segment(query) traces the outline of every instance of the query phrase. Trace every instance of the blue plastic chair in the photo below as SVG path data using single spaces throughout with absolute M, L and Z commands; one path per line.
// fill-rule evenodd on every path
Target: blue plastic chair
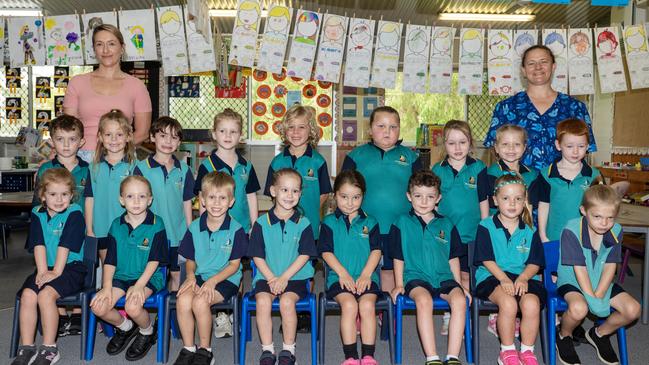
M 245 364 L 246 350 L 247 342 L 252 340 L 251 317 L 251 313 L 256 310 L 256 302 L 254 292 L 251 291 L 243 295 L 241 314 L 241 337 L 239 353 L 239 364 Z M 307 280 L 307 290 L 309 294 L 305 297 L 296 302 L 296 309 L 297 313 L 310 313 L 311 335 L 311 351 L 312 365 L 317 365 L 317 302 L 315 294 L 311 293 L 309 280 Z M 279 311 L 279 300 L 277 297 L 272 304 L 272 311 L 276 312 Z M 257 270 L 253 260 L 251 260 L 252 275 L 253 279 Z
M 80 359 L 84 360 L 86 353 L 86 336 L 88 332 L 88 317 L 90 312 L 89 307 L 89 297 L 95 290 L 95 270 L 97 262 L 97 239 L 93 237 L 86 237 L 84 244 L 84 255 L 83 262 L 87 272 L 84 284 L 84 289 L 78 294 L 58 299 L 56 305 L 63 306 L 72 306 L 81 308 L 81 325 L 82 325 L 80 337 Z M 20 334 L 20 324 L 19 320 L 21 296 L 22 292 L 20 290 L 16 296 L 9 356 L 12 358 L 16 356 Z
M 554 325 L 549 330 L 549 338 L 548 343 L 549 351 L 549 365 L 556 365 L 556 332 L 554 328 L 556 313 L 565 312 L 568 308 L 567 303 L 562 297 L 558 295 L 556 283 L 552 279 L 552 274 L 557 272 L 559 258 L 560 242 L 558 241 L 544 242 L 544 249 L 546 265 L 544 269 L 544 284 L 547 291 L 548 309 L 546 322 Z M 628 365 L 628 359 L 626 333 L 625 327 L 622 327 L 617 330 L 618 346 L 621 365 Z

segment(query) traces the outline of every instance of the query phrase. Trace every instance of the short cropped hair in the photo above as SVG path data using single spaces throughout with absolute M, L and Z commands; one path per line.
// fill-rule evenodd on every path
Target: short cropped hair
M 206 194 L 208 190 L 213 189 L 223 189 L 227 190 L 230 196 L 234 196 L 235 182 L 233 178 L 228 174 L 224 172 L 219 172 L 215 171 L 207 174 L 203 177 L 201 184 L 201 194 Z
M 413 189 L 418 186 L 429 187 L 434 187 L 439 194 L 441 190 L 441 179 L 430 170 L 422 169 L 412 174 L 408 182 L 408 192 L 412 193 Z
M 557 141 L 561 142 L 563 137 L 568 134 L 576 136 L 585 136 L 588 142 L 590 143 L 589 127 L 584 120 L 574 118 L 570 118 L 562 121 L 557 124 L 556 131 L 556 137 Z
M 78 118 L 71 115 L 66 114 L 62 114 L 51 121 L 49 127 L 50 135 L 53 136 L 59 131 L 76 132 L 81 139 L 84 135 L 84 127 L 82 122 Z
M 162 116 L 153 122 L 150 129 L 150 135 L 153 136 L 157 133 L 161 132 L 165 132 L 166 129 L 169 128 L 172 135 L 176 135 L 182 140 L 183 137 L 182 132 L 182 127 L 178 120 L 174 118 L 167 116 Z

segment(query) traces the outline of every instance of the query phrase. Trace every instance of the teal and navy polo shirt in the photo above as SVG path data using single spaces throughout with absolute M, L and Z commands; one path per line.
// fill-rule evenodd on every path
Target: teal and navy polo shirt
M 207 213 L 203 213 L 200 217 L 192 222 L 180 244 L 179 253 L 188 260 L 195 261 L 196 267 L 195 274 L 205 281 L 224 270 L 230 261 L 240 259 L 246 255 L 248 247 L 248 237 L 247 232 L 238 222 L 227 215 L 219 228 L 215 232 L 210 231 L 207 222 Z M 242 266 L 240 262 L 237 272 L 231 275 L 227 280 L 238 287 L 242 277 Z
M 409 177 L 415 172 L 423 168 L 421 161 L 417 153 L 402 145 L 400 140 L 392 149 L 385 151 L 371 142 L 353 149 L 346 157 L 343 163 L 342 170 L 348 170 L 355 169 L 361 173 L 365 179 L 367 188 L 362 205 L 364 211 L 378 220 L 381 234 L 388 234 L 392 223 L 399 215 L 407 213 L 411 206 L 406 196 Z
M 457 228 L 463 243 L 468 244 L 475 240 L 476 230 L 481 218 L 479 203 L 487 199 L 486 184 L 481 183 L 482 180 L 487 181 L 487 175 L 484 163 L 480 160 L 467 156 L 465 165 L 458 172 L 448 163 L 448 157 L 443 161 L 434 165 L 431 171 L 441 179 L 441 190 L 442 198 L 439 204 L 438 210 L 440 214 L 450 219 Z
M 414 280 L 422 280 L 430 284 L 435 288 L 440 288 L 443 281 L 454 280 L 450 267 L 449 260 L 466 255 L 466 246 L 462 245 L 459 233 L 450 220 L 435 213 L 434 218 L 427 223 L 412 210 L 408 213 L 399 216 L 391 227 L 389 235 L 389 240 L 393 258 L 404 262 L 403 280 L 405 284 Z
M 165 287 L 166 279 L 163 275 L 161 267 L 167 265 L 168 255 L 168 243 L 163 220 L 158 216 L 147 210 L 145 220 L 138 227 L 134 228 L 125 220 L 126 212 L 113 221 L 106 239 L 108 249 L 104 264 L 117 267 L 113 278 L 125 281 L 139 280 L 149 262 L 156 260 L 159 264 L 158 268 L 149 281 L 158 291 Z
M 559 159 L 549 166 L 542 169 L 539 176 L 537 189 L 538 201 L 550 204 L 546 232 L 549 240 L 559 240 L 565 223 L 572 219 L 577 218 L 581 216 L 579 209 L 584 193 L 600 175 L 599 170 L 588 165 L 584 159 L 582 162 L 582 168 L 579 174 L 571 181 L 567 180 L 561 175 L 557 166 Z
M 177 248 L 186 231 L 187 224 L 185 218 L 183 203 L 186 201 L 191 201 L 194 196 L 193 192 L 194 184 L 194 177 L 189 167 L 172 155 L 174 166 L 171 171 L 167 171 L 166 167 L 160 164 L 151 156 L 138 162 L 133 171 L 133 175 L 139 175 L 144 176 L 152 186 L 153 201 L 150 208 L 153 213 L 161 217 L 165 223 L 165 230 L 171 246 Z
M 511 171 L 505 162 L 499 159 L 497 162 L 492 164 L 486 171 L 487 179 L 478 181 L 481 184 L 486 184 L 485 190 L 488 198 L 490 210 L 490 215 L 495 215 L 498 211 L 493 198 L 495 186 L 495 181 L 505 173 Z M 519 173 L 522 177 L 525 183 L 526 188 L 528 192 L 528 199 L 536 208 L 536 203 L 531 199 L 535 194 L 532 193 L 533 185 L 538 176 L 538 171 L 534 169 L 530 168 L 523 164 L 519 164 Z
M 315 239 L 318 239 L 320 219 L 320 196 L 332 192 L 331 184 L 328 170 L 326 162 L 323 156 L 308 144 L 306 150 L 302 156 L 298 157 L 291 154 L 288 146 L 284 148 L 284 152 L 274 157 L 269 166 L 264 193 L 264 194 L 271 197 L 270 190 L 273 173 L 283 168 L 290 168 L 295 170 L 302 176 L 302 192 L 299 204 L 305 215 L 311 223 Z
M 106 237 L 112 222 L 126 211 L 119 202 L 120 190 L 120 184 L 127 176 L 131 175 L 134 165 L 123 160 L 114 165 L 112 165 L 102 157 L 98 164 L 90 164 L 89 171 L 90 178 L 87 181 L 84 192 L 85 198 L 92 197 L 94 200 L 93 213 L 93 232 L 97 238 Z
M 485 218 L 481 221 L 477 229 L 474 259 L 474 265 L 478 267 L 475 274 L 476 285 L 493 275 L 482 263 L 486 261 L 495 261 L 500 269 L 511 274 L 520 275 L 528 264 L 537 265 L 542 268 L 545 264 L 544 252 L 540 237 L 536 229 L 529 226 L 520 218 L 518 226 L 514 233 L 510 234 L 508 230 L 499 219 L 498 215 Z M 535 275 L 534 280 L 540 280 L 539 275 Z
M 334 213 L 328 215 L 324 218 L 320 227 L 320 234 L 318 244 L 318 250 L 321 257 L 324 252 L 331 252 L 354 280 L 358 279 L 366 265 L 372 250 L 381 250 L 380 234 L 378 223 L 373 217 L 366 215 L 361 208 L 357 216 L 350 222 L 348 216 L 337 208 Z M 330 288 L 333 283 L 339 282 L 339 275 L 333 270 L 328 270 L 328 275 L 326 279 L 326 287 Z M 378 273 L 374 272 L 371 277 L 372 281 L 379 285 Z
M 42 245 L 46 247 L 47 267 L 54 267 L 57 255 L 58 247 L 64 247 L 70 250 L 67 259 L 67 264 L 74 262 L 83 262 L 83 246 L 85 238 L 85 221 L 79 205 L 73 203 L 65 210 L 52 216 L 50 216 L 46 208 L 41 205 L 32 208 L 30 228 L 26 248 L 32 253 L 35 246 Z
M 207 158 L 203 160 L 198 170 L 196 181 L 194 188 L 194 194 L 197 195 L 201 190 L 202 179 L 207 174 L 214 171 L 225 172 L 232 176 L 235 182 L 235 189 L 234 194 L 235 200 L 234 205 L 230 208 L 229 213 L 233 218 L 243 226 L 247 233 L 250 231 L 251 224 L 250 219 L 250 209 L 248 203 L 247 194 L 253 194 L 260 190 L 260 185 L 254 168 L 251 162 L 249 162 L 238 153 L 237 154 L 238 159 L 236 164 L 233 168 L 223 161 L 214 151 Z
M 89 164 L 81 158 L 77 157 L 77 165 L 70 171 L 74 178 L 76 185 L 76 190 L 72 202 L 78 204 L 81 209 L 83 215 L 85 197 L 84 196 L 85 185 L 88 179 L 89 169 Z M 40 204 L 40 197 L 38 196 L 39 184 L 39 180 L 45 171 L 52 168 L 66 168 L 58 159 L 56 155 L 53 159 L 42 164 L 38 170 L 34 187 L 34 195 L 32 205 L 34 207 Z
M 248 256 L 252 258 L 257 257 L 264 259 L 275 276 L 279 276 L 301 255 L 306 255 L 310 257 L 316 257 L 317 253 L 311 224 L 307 218 L 303 216 L 296 210 L 292 216 L 286 221 L 280 220 L 275 214 L 273 208 L 256 220 L 252 229 L 248 251 Z M 308 262 L 289 280 L 304 280 L 312 278 L 314 273 L 313 265 Z M 258 280 L 266 280 L 258 270 L 253 280 L 253 288 Z

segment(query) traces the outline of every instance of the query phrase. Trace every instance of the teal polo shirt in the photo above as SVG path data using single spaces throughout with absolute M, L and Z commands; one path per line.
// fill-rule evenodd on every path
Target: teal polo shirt
M 316 257 L 317 253 L 311 224 L 307 218 L 303 216 L 296 210 L 292 216 L 285 221 L 279 219 L 275 214 L 273 208 L 257 219 L 252 228 L 248 252 L 248 256 L 252 258 L 257 257 L 265 260 L 274 275 L 279 276 L 301 255 L 306 255 L 310 257 Z M 301 280 L 312 279 L 314 272 L 313 265 L 308 262 L 289 280 Z M 258 270 L 253 280 L 252 286 L 253 288 L 258 280 L 266 280 Z
M 412 210 L 408 213 L 399 216 L 391 227 L 389 235 L 389 241 L 393 258 L 404 262 L 403 282 L 406 284 L 414 280 L 422 280 L 430 284 L 435 288 L 440 288 L 443 281 L 454 280 L 450 267 L 449 260 L 466 255 L 465 248 L 462 244 L 458 230 L 448 218 L 435 214 L 434 218 L 427 223 Z
M 47 262 L 47 267 L 54 267 L 56 260 L 58 247 L 66 247 L 69 251 L 66 263 L 71 263 L 76 261 L 83 262 L 83 246 L 85 238 L 85 221 L 80 206 L 73 203 L 64 211 L 50 216 L 46 208 L 41 205 L 32 208 L 30 228 L 26 247 L 31 253 L 36 246 L 41 245 L 45 246 Z
M 238 159 L 236 164 L 233 168 L 216 155 L 216 152 L 212 152 L 206 159 L 204 159 L 199 167 L 196 180 L 194 187 L 194 194 L 197 195 L 201 190 L 202 179 L 207 174 L 214 171 L 223 172 L 227 173 L 232 176 L 235 182 L 235 189 L 234 194 L 235 200 L 234 205 L 230 208 L 229 213 L 234 219 L 242 225 L 248 233 L 251 227 L 250 216 L 250 209 L 248 203 L 247 195 L 254 193 L 260 190 L 260 185 L 254 168 L 251 162 L 249 162 L 238 153 L 237 154 Z
M 308 144 L 306 150 L 302 156 L 298 157 L 291 154 L 288 147 L 284 147 L 284 152 L 274 157 L 269 166 L 264 193 L 264 194 L 271 197 L 270 190 L 273 173 L 283 168 L 290 168 L 295 170 L 302 176 L 302 192 L 299 204 L 305 215 L 311 223 L 315 239 L 318 240 L 320 220 L 320 196 L 332 192 L 331 184 L 328 170 L 325 158 Z
M 511 171 L 505 162 L 499 159 L 497 162 L 492 164 L 486 171 L 487 179 L 478 180 L 480 184 L 486 184 L 485 190 L 488 198 L 490 210 L 490 215 L 497 214 L 498 210 L 494 202 L 494 198 L 495 181 L 505 173 Z M 531 199 L 533 195 L 532 192 L 532 187 L 538 176 L 538 171 L 520 163 L 519 166 L 519 173 L 523 179 L 528 193 L 528 200 L 535 206 L 536 206 L 535 202 Z
M 171 171 L 167 171 L 166 167 L 160 164 L 151 156 L 138 162 L 133 171 L 133 175 L 139 175 L 145 177 L 152 186 L 153 201 L 150 208 L 153 213 L 161 217 L 165 224 L 165 230 L 171 247 L 178 247 L 187 229 L 187 224 L 185 218 L 183 202 L 193 200 L 194 177 L 189 167 L 172 155 L 174 166 Z
M 550 204 L 546 232 L 549 240 L 559 240 L 565 223 L 572 219 L 582 216 L 579 210 L 584 193 L 600 175 L 599 170 L 590 166 L 583 159 L 581 172 L 571 181 L 566 179 L 561 175 L 557 166 L 558 160 L 548 166 L 542 169 L 537 184 L 538 201 Z
M 138 280 L 142 275 L 148 262 L 155 261 L 159 263 L 158 268 L 149 281 L 158 291 L 165 287 L 166 279 L 163 275 L 161 266 L 165 266 L 168 262 L 168 243 L 163 220 L 147 209 L 145 220 L 134 229 L 125 219 L 127 212 L 115 219 L 112 223 L 107 237 L 102 239 L 107 240 L 107 253 L 104 264 L 116 267 L 114 278 L 125 281 Z
M 324 218 L 320 227 L 320 234 L 318 244 L 318 250 L 321 257 L 323 253 L 328 252 L 333 253 L 336 258 L 355 281 L 359 278 L 366 265 L 372 250 L 381 250 L 380 234 L 378 223 L 374 218 L 365 214 L 361 209 L 356 217 L 350 222 L 349 217 L 343 213 L 340 209 L 336 209 L 334 213 L 328 215 Z M 326 281 L 327 288 L 339 281 L 339 275 L 333 270 L 328 270 Z M 379 285 L 378 273 L 374 272 L 371 277 L 372 281 Z
M 545 266 L 545 261 L 543 248 L 540 238 L 536 229 L 527 225 L 519 217 L 519 224 L 514 233 L 510 234 L 499 219 L 498 214 L 484 219 L 480 223 L 477 231 L 474 258 L 474 265 L 478 267 L 475 274 L 476 286 L 492 275 L 482 263 L 486 261 L 495 261 L 500 269 L 511 274 L 520 275 L 529 264 L 537 265 L 542 268 Z M 540 276 L 536 275 L 533 279 L 540 280 Z
M 378 220 L 381 234 L 388 235 L 392 223 L 399 215 L 407 213 L 411 206 L 406 196 L 408 181 L 413 172 L 420 171 L 423 167 L 417 153 L 401 144 L 401 140 L 392 149 L 385 151 L 371 142 L 353 149 L 346 157 L 343 163 L 342 170 L 355 169 L 362 174 L 366 182 L 366 191 L 362 205 L 364 211 Z
M 481 218 L 479 203 L 487 199 L 487 192 L 485 188 L 486 184 L 481 183 L 482 180 L 487 180 L 486 168 L 483 162 L 467 155 L 466 164 L 457 172 L 448 162 L 448 158 L 433 166 L 432 172 L 441 179 L 441 190 L 442 198 L 439 204 L 438 210 L 440 214 L 450 219 L 457 228 L 463 243 L 467 244 L 475 240 L 476 230 Z
M 93 232 L 97 238 L 106 237 L 112 222 L 126 211 L 119 202 L 120 190 L 120 184 L 127 176 L 131 175 L 134 164 L 129 164 L 125 159 L 114 165 L 112 165 L 102 157 L 98 163 L 91 164 L 89 168 L 89 174 L 90 178 L 87 181 L 84 192 L 85 197 L 92 197 L 94 200 L 93 213 Z
M 76 185 L 76 190 L 72 202 L 78 204 L 81 209 L 82 214 L 84 210 L 84 203 L 85 199 L 84 194 L 85 186 L 88 178 L 89 170 L 89 164 L 81 158 L 77 157 L 77 165 L 70 171 L 74 178 Z M 41 165 L 38 170 L 34 187 L 34 195 L 32 205 L 34 207 L 40 204 L 40 197 L 38 196 L 39 186 L 39 181 L 45 171 L 52 168 L 67 168 L 55 157 L 51 160 L 46 162 Z
M 248 247 L 248 236 L 245 230 L 238 222 L 227 215 L 219 228 L 215 232 L 210 231 L 207 222 L 207 213 L 203 213 L 199 218 L 193 221 L 181 241 L 178 253 L 187 259 L 196 262 L 195 274 L 205 281 L 224 270 L 230 261 L 242 259 L 246 254 Z M 238 270 L 226 280 L 239 287 L 242 276 L 242 266 L 240 262 Z

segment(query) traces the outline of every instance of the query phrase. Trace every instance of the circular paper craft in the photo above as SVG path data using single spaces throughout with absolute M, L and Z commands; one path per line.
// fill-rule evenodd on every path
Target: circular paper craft
M 271 96 L 271 90 L 270 86 L 266 85 L 260 85 L 257 90 L 257 94 L 260 98 L 265 99 Z
M 280 135 L 279 126 L 281 122 L 279 119 L 272 124 L 272 130 L 276 135 Z
M 267 78 L 267 74 L 265 71 L 259 70 L 255 70 L 253 73 L 253 78 L 257 81 L 263 81 Z
M 286 77 L 286 71 L 283 67 L 282 70 L 281 74 L 272 74 L 273 79 L 274 79 L 277 81 L 283 81 Z
M 262 121 L 259 121 L 254 124 L 254 128 L 255 132 L 259 135 L 265 135 L 268 131 L 268 126 L 266 122 Z
M 307 98 L 312 98 L 316 95 L 317 91 L 317 88 L 313 85 L 310 84 L 303 87 L 303 96 Z
M 327 108 L 331 103 L 331 99 L 328 95 L 324 94 L 320 94 L 317 98 L 317 105 L 323 108 Z
M 276 86 L 275 85 L 274 92 L 275 97 L 280 98 L 284 97 L 287 93 L 288 90 L 287 89 L 283 84 L 280 84 Z
M 267 109 L 265 104 L 262 102 L 255 102 L 252 107 L 252 110 L 255 115 L 259 116 L 263 116 L 266 112 Z
M 303 81 L 303 79 L 298 77 L 292 76 L 291 78 L 294 82 L 298 82 L 298 83 Z
M 272 114 L 276 117 L 279 118 L 283 116 L 286 110 L 286 107 L 281 103 L 276 103 L 272 106 L 271 110 Z
M 318 129 L 318 133 L 319 137 L 318 138 L 319 140 L 322 139 L 323 135 L 324 135 L 324 131 L 322 127 L 319 127 Z
M 318 124 L 322 127 L 328 127 L 332 122 L 332 117 L 329 113 L 323 112 L 318 115 Z
M 331 82 L 325 81 L 318 81 L 318 85 L 322 88 L 324 89 L 328 89 L 331 85 Z

